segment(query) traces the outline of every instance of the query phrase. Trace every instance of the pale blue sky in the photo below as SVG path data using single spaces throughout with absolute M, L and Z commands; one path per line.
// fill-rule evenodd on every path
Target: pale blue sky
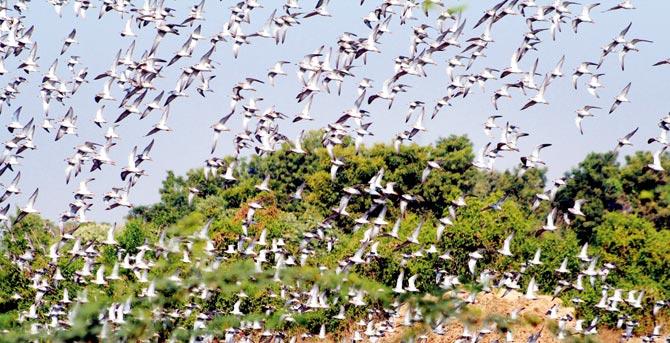
M 637 1 L 638 10 L 601 13 L 603 9 L 614 5 L 617 1 L 602 1 L 603 5 L 591 12 L 597 24 L 583 24 L 576 36 L 567 23 L 554 43 L 545 31 L 538 52 L 530 52 L 520 64 L 525 70 L 539 57 L 538 72 L 543 74 L 552 70 L 562 55 L 566 55 L 563 78 L 552 83 L 546 95 L 550 106 L 539 105 L 522 112 L 518 111 L 528 98 L 521 95 L 500 101 L 498 114 L 532 134 L 521 141 L 522 154 L 528 154 L 538 143 L 554 143 L 542 155 L 548 164 L 550 177 L 557 177 L 580 161 L 588 152 L 611 150 L 618 138 L 639 125 L 640 129 L 634 139 L 635 147 L 624 152 L 650 148 L 646 143 L 647 138 L 658 135 L 657 121 L 669 111 L 667 81 L 670 76 L 670 67 L 651 67 L 657 60 L 670 57 L 670 30 L 665 14 L 670 13 L 670 1 Z M 54 133 L 47 134 L 40 129 L 35 140 L 39 150 L 25 153 L 21 165 L 23 194 L 13 199 L 12 204 L 23 205 L 36 186 L 41 189 L 36 207 L 48 218 L 55 219 L 66 207 L 80 179 L 90 177 L 87 171 L 71 184 L 65 185 L 65 158 L 72 154 L 74 146 L 85 141 L 103 142 L 105 130 L 94 126 L 92 120 L 98 107 L 92 96 L 101 90 L 105 80 L 92 81 L 93 77 L 108 68 L 119 48 L 126 49 L 133 39 L 119 36 L 127 18 L 111 12 L 97 21 L 98 7 L 89 11 L 86 19 L 74 18 L 71 2 L 60 19 L 46 1 L 32 1 L 23 21 L 36 25 L 33 40 L 38 43 L 40 73 L 32 75 L 10 107 L 4 105 L 0 122 L 7 124 L 14 109 L 23 105 L 22 124 L 32 115 L 41 124 L 42 114 L 38 91 L 41 76 L 58 55 L 63 39 L 75 27 L 79 44 L 71 47 L 66 55 L 79 55 L 83 64 L 89 68 L 89 80 L 74 97 L 66 100 L 66 106 L 53 102 L 50 116 L 60 118 L 71 105 L 79 117 L 79 137 L 69 136 L 54 143 Z M 345 31 L 367 36 L 369 30 L 361 21 L 374 5 L 370 0 L 361 8 L 358 0 L 336 0 L 328 7 L 333 16 L 301 19 L 302 24 L 289 30 L 286 44 L 277 46 L 270 40 L 252 39 L 252 45 L 242 47 L 239 59 L 233 58 L 229 43 L 221 44 L 213 57 L 218 64 L 211 86 L 215 91 L 203 99 L 192 89 L 192 95 L 173 102 L 168 125 L 175 131 L 158 134 L 152 155 L 155 161 L 143 165 L 148 173 L 131 192 L 131 201 L 137 205 L 158 201 L 158 188 L 168 169 L 183 175 L 189 168 L 200 167 L 208 157 L 212 133 L 210 127 L 228 108 L 230 91 L 234 84 L 246 77 L 265 79 L 266 71 L 278 60 L 298 61 L 321 45 L 335 46 L 338 36 Z M 417 12 L 419 19 L 401 28 L 397 19 L 392 20 L 391 33 L 381 37 L 382 54 L 370 54 L 367 65 L 354 68 L 355 77 L 344 82 L 342 96 L 321 94 L 315 98 L 312 114 L 317 120 L 311 123 L 282 121 L 280 131 L 292 138 L 298 130 L 318 128 L 336 119 L 355 100 L 355 86 L 362 77 L 373 78 L 376 92 L 391 74 L 395 56 L 409 54 L 410 27 L 418 22 L 434 23 L 434 15 L 429 21 Z M 413 86 L 409 93 L 400 94 L 390 112 L 381 101 L 365 107 L 374 119 L 370 141 L 390 141 L 393 135 L 406 127 L 402 119 L 411 100 L 423 100 L 432 108 L 438 98 L 446 94 L 446 61 L 461 50 L 450 48 L 447 52 L 433 55 L 439 66 L 428 66 L 428 78 L 405 77 L 401 81 Z M 465 133 L 473 140 L 477 149 L 488 141 L 482 130 L 484 119 L 496 112 L 491 104 L 491 94 L 502 82 L 492 81 L 483 93 L 478 87 L 466 98 L 454 101 L 452 107 L 443 110 L 418 140 L 422 144 L 433 142 L 440 136 Z M 160 112 L 155 112 L 148 118 L 140 122 L 134 117 L 124 120 L 118 130 L 121 139 L 111 153 L 118 165 L 91 174 L 97 179 L 89 186 L 98 195 L 88 219 L 99 221 L 116 221 L 127 213 L 123 208 L 105 212 L 100 195 L 121 183 L 119 174 L 133 145 L 143 148 L 150 140 L 143 136 L 159 118 Z M 653 39 L 653 44 L 639 43 L 640 52 L 627 55 L 625 72 L 619 69 L 616 53 L 610 55 L 603 66 L 601 98 L 595 99 L 585 91 L 586 76 L 580 80 L 577 92 L 571 86 L 570 75 L 581 61 L 598 61 L 601 48 L 632 20 L 633 24 L 627 38 Z M 494 41 L 486 51 L 487 57 L 478 60 L 469 72 L 478 73 L 485 67 L 505 69 L 526 28 L 520 17 L 507 17 L 493 27 Z M 294 66 L 287 66 L 288 77 L 279 78 L 275 88 L 261 84 L 256 95 L 264 98 L 261 108 L 274 104 L 279 111 L 292 116 L 303 108 L 294 99 L 300 88 Z M 230 14 L 229 7 L 235 2 L 206 0 L 202 34 L 209 36 L 218 33 Z M 462 41 L 481 33 L 481 27 L 473 31 L 472 26 L 492 1 L 447 1 L 447 4 L 468 4 L 464 16 L 468 21 Z M 180 36 L 167 36 L 159 48 L 158 56 L 169 60 L 184 42 L 191 28 L 185 27 Z M 252 12 L 251 25 L 244 25 L 245 34 L 253 32 L 261 27 L 278 1 L 261 1 L 266 7 Z M 584 122 L 585 135 L 581 136 L 574 124 L 575 110 L 587 104 L 604 107 Z M 195 62 L 182 60 L 166 70 L 157 87 L 173 90 L 180 68 Z M 630 80 L 633 84 L 629 96 L 632 103 L 622 105 L 613 115 L 606 114 L 614 97 Z M 155 31 L 149 25 L 138 32 L 135 58 L 150 46 Z M 1 77 L 3 84 L 24 72 L 14 70 L 25 56 L 6 58 L 7 74 Z M 183 20 L 194 1 L 166 1 L 167 5 L 176 9 L 177 21 Z M 229 154 L 232 132 L 221 137 L 217 155 Z M 518 163 L 520 154 L 509 154 L 496 165 L 508 168 Z M 108 102 L 105 114 L 109 122 L 121 112 Z M 197 60 L 209 47 L 208 42 L 200 42 L 193 56 Z M 242 126 L 239 113 L 228 123 L 234 132 Z M 60 57 L 59 75 L 67 77 L 66 57 Z M 313 7 L 316 2 L 302 0 L 303 12 Z M 7 172 L 0 180 L 5 184 L 11 175 Z M 117 88 L 113 92 L 118 98 L 123 93 Z

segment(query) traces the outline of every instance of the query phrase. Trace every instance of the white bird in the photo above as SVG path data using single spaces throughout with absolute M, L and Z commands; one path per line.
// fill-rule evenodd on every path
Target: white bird
M 98 127 L 102 127 L 102 123 L 103 124 L 107 122 L 104 118 L 103 115 L 103 111 L 105 107 L 105 105 L 102 105 L 96 112 L 94 120 L 94 122 Z
M 559 61 L 556 66 L 552 71 L 550 75 L 550 80 L 554 81 L 553 80 L 560 77 L 563 77 L 562 69 L 565 62 L 565 55 L 563 55 Z
M 591 260 L 591 259 L 588 255 L 588 243 L 584 243 L 584 244 L 581 249 L 579 254 L 577 256 L 578 259 L 585 262 L 590 262 Z
M 111 90 L 112 82 L 115 81 L 111 78 L 109 78 L 105 83 L 101 92 L 96 94 L 94 99 L 96 103 L 100 102 L 102 100 L 108 100 L 112 101 L 116 100 L 111 94 Z
M 124 26 L 124 28 L 122 32 L 119 34 L 123 37 L 133 37 L 138 36 L 133 32 L 132 28 L 132 24 L 133 16 L 129 17 Z
M 144 136 L 149 136 L 162 131 L 172 131 L 172 129 L 167 126 L 167 122 L 170 110 L 171 109 L 167 106 L 166 106 L 160 118 L 158 123 L 154 125 L 154 127 Z
M 264 178 L 260 184 L 256 185 L 255 184 L 255 188 L 261 191 L 270 191 L 269 185 L 270 179 L 270 174 L 266 174 L 264 177 Z
M 499 253 L 505 256 L 509 257 L 513 256 L 510 249 L 511 245 L 511 242 L 514 236 L 514 233 L 512 233 L 504 240 L 503 247 L 503 248 L 498 250 Z
M 479 251 L 474 251 L 476 252 L 469 253 L 468 268 L 468 269 L 472 275 L 475 275 L 475 273 L 477 261 L 483 257 Z
M 574 215 L 577 216 L 584 216 L 584 214 L 581 210 L 581 206 L 587 201 L 584 199 L 579 199 L 575 200 L 573 207 L 569 208 L 568 211 L 569 212 Z
M 664 167 L 662 166 L 661 155 L 664 154 L 665 150 L 667 149 L 667 145 L 663 147 L 659 150 L 655 151 L 653 154 L 653 162 L 649 164 L 647 164 L 647 167 L 655 171 L 661 172 L 665 171 Z
M 293 146 L 290 151 L 291 151 L 298 154 L 304 154 L 307 152 L 303 149 L 302 145 L 302 141 L 304 134 L 304 130 L 302 130 L 297 136 L 294 142 L 293 141 Z
M 316 15 L 328 17 L 332 15 L 328 12 L 327 6 L 330 1 L 331 0 L 318 0 L 314 10 L 308 13 L 303 17 L 307 18 Z
M 392 228 L 391 232 L 385 234 L 396 239 L 400 236 L 398 235 L 399 231 L 401 222 L 401 217 L 398 217 L 395 222 Z
M 110 245 L 116 245 L 117 243 L 114 238 L 115 225 L 110 225 L 107 231 L 106 238 L 104 242 L 103 240 L 103 244 Z
M 238 299 L 234 304 L 233 306 L 233 310 L 229 312 L 231 313 L 230 314 L 237 316 L 241 316 L 245 314 L 244 313 L 240 311 L 241 301 L 241 299 Z
M 78 42 L 75 38 L 76 33 L 76 29 L 73 29 L 68 35 L 64 41 L 60 54 L 61 55 L 63 55 L 68 48 L 73 44 L 78 43 Z
M 635 129 L 627 134 L 623 137 L 618 139 L 617 144 L 617 145 L 614 150 L 615 152 L 625 146 L 631 146 L 633 145 L 630 140 L 635 133 L 637 132 L 639 128 L 635 128 Z
M 569 273 L 569 270 L 567 268 L 568 260 L 566 256 L 562 262 L 559 268 L 558 267 L 555 271 L 560 274 L 564 274 Z
M 630 81 L 619 94 L 615 97 L 614 102 L 611 107 L 609 111 L 610 114 L 614 112 L 618 107 L 621 103 L 631 102 L 628 98 L 628 93 L 630 89 L 632 83 Z
M 510 67 L 509 67 L 505 69 L 501 72 L 500 78 L 503 78 L 508 75 L 513 74 L 519 74 L 523 73 L 523 70 L 519 67 L 518 63 L 520 59 L 518 50 L 515 50 L 515 51 L 511 57 L 510 63 Z
M 536 95 L 530 98 L 528 102 L 520 109 L 524 110 L 536 104 L 549 104 L 545 97 L 545 93 L 546 89 L 549 84 L 549 79 L 548 75 L 546 75 L 543 82 L 538 91 Z
M 535 277 L 532 277 L 528 284 L 525 295 L 524 297 L 529 300 L 534 300 L 538 299 L 537 295 L 534 293 L 537 291 L 537 287 L 535 279 Z
M 97 285 L 105 285 L 106 283 L 104 276 L 104 265 L 101 265 L 98 269 L 96 273 L 96 277 L 93 283 Z
M 623 9 L 628 10 L 636 9 L 632 3 L 632 0 L 623 0 L 623 1 L 605 11 L 606 12 Z
M 579 24 L 584 23 L 594 23 L 594 22 L 590 14 L 590 11 L 594 8 L 600 5 L 600 3 L 594 3 L 592 4 L 588 4 L 583 6 L 581 11 L 579 15 L 573 19 L 572 24 L 573 29 L 575 33 L 577 33 Z
M 117 262 L 115 262 L 114 267 L 113 265 L 112 271 L 109 276 L 105 277 L 109 280 L 118 280 L 120 279 L 119 272 L 119 263 Z
M 428 177 L 433 169 L 438 170 L 442 170 L 442 168 L 437 161 L 428 161 L 426 166 L 422 172 L 421 178 L 421 182 L 422 184 L 426 182 L 428 178 Z
M 299 200 L 302 199 L 302 195 L 306 186 L 306 184 L 304 181 L 303 183 L 299 185 L 294 193 L 293 192 L 292 198 L 295 199 Z
M 535 253 L 533 259 L 529 261 L 530 264 L 535 265 L 541 265 L 543 264 L 540 259 L 541 255 L 541 248 L 538 248 Z
M 291 63 L 287 61 L 278 61 L 268 72 L 268 74 L 267 74 L 270 85 L 274 87 L 275 85 L 275 77 L 279 75 L 287 75 L 287 74 L 283 69 L 283 65 L 289 63 Z
M 314 120 L 314 118 L 310 116 L 310 114 L 312 103 L 314 98 L 313 94 L 308 97 L 304 107 L 303 108 L 300 113 L 297 114 L 293 120 L 293 122 L 297 122 L 301 120 L 306 120 L 310 121 Z
M 415 274 L 408 279 L 408 287 L 405 289 L 409 292 L 417 292 L 420 290 L 416 287 L 415 283 L 418 276 L 418 275 Z
M 585 117 L 592 117 L 593 115 L 590 111 L 590 110 L 595 109 L 601 109 L 600 107 L 587 105 L 581 108 L 576 111 L 577 115 L 575 119 L 575 123 L 581 134 L 583 135 L 583 133 L 582 122 Z
M 231 113 L 223 117 L 216 122 L 210 127 L 214 130 L 214 134 L 212 142 L 212 146 L 210 152 L 212 154 L 213 154 L 217 146 L 220 135 L 224 132 L 230 131 L 230 129 L 225 125 L 227 122 L 231 117 L 234 112 L 231 112 Z
M 35 202 L 37 198 L 39 190 L 39 188 L 37 188 L 32 194 L 29 198 L 27 204 L 23 207 L 19 207 L 19 212 L 16 218 L 15 219 L 13 224 L 15 224 L 19 222 L 29 214 L 35 214 L 40 212 L 33 206 L 35 206 Z
M 587 84 L 587 92 L 591 95 L 597 98 L 601 98 L 597 92 L 598 89 L 603 87 L 602 83 L 600 81 L 600 77 L 601 77 L 605 74 L 599 73 L 597 74 L 591 74 L 589 81 Z
M 669 146 L 670 145 L 670 141 L 668 141 L 668 137 L 667 136 L 668 130 L 666 130 L 665 126 L 661 125 L 661 131 L 658 137 L 655 137 L 648 139 L 648 144 L 652 144 L 652 143 L 656 142 L 665 146 Z
M 407 242 L 415 244 L 420 244 L 419 239 L 419 237 L 420 231 L 424 223 L 424 222 L 423 218 L 418 224 L 417 226 L 411 234 L 407 239 Z
M 493 116 L 489 116 L 484 124 L 484 131 L 486 135 L 490 137 L 492 129 L 496 128 L 500 127 L 499 126 L 495 124 L 495 119 L 503 117 L 499 115 L 491 115 Z
M 557 212 L 557 208 L 553 208 L 547 216 L 545 225 L 542 226 L 542 229 L 548 231 L 554 231 L 558 228 L 555 224 L 555 217 Z

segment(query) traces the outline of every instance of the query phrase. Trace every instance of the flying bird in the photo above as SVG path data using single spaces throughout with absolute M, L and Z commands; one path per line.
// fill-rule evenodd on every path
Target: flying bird
M 586 105 L 576 111 L 577 115 L 575 119 L 575 123 L 577 127 L 582 135 L 584 134 L 582 126 L 582 122 L 584 118 L 588 117 L 592 117 L 593 115 L 590 111 L 593 109 L 601 109 L 600 107 L 596 106 Z
M 627 134 L 623 137 L 618 139 L 618 142 L 614 150 L 615 152 L 622 148 L 626 146 L 630 146 L 634 145 L 630 142 L 630 140 L 635 134 L 638 130 L 639 126 L 632 131 Z
M 618 107 L 621 103 L 631 102 L 628 98 L 628 93 L 630 89 L 632 83 L 629 82 L 619 94 L 615 97 L 614 102 L 611 107 L 609 111 L 611 115 Z

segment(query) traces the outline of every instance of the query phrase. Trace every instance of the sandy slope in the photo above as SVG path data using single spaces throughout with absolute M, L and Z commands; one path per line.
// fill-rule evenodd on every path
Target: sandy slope
M 502 299 L 499 294 L 486 293 L 478 296 L 477 303 L 470 305 L 475 312 L 479 312 L 483 316 L 494 314 L 508 316 L 515 309 L 524 308 L 519 314 L 518 323 L 512 326 L 513 337 L 515 342 L 526 342 L 529 336 L 543 328 L 539 343 L 568 342 L 573 340 L 559 341 L 549 328 L 556 327 L 556 321 L 549 319 L 546 313 L 554 304 L 559 306 L 558 317 L 570 313 L 574 316 L 574 309 L 570 307 L 563 307 L 560 299 L 552 300 L 550 296 L 543 296 L 539 295 L 537 300 L 526 300 L 522 294 L 517 292 L 510 292 Z M 463 332 L 463 324 L 456 320 L 451 320 L 444 327 L 446 334 L 438 335 L 431 332 L 427 336 L 426 342 L 430 343 L 447 342 L 455 342 Z M 601 330 L 594 340 L 602 342 L 617 342 L 620 336 L 619 332 Z M 399 342 L 403 336 L 403 329 L 401 325 L 394 334 L 383 337 L 381 342 Z M 480 342 L 505 342 L 504 334 L 495 332 L 485 336 Z M 469 328 L 475 333 L 483 326 L 483 322 L 477 322 Z M 568 324 L 568 329 L 572 330 L 574 326 L 574 320 Z M 627 342 L 641 342 L 641 339 L 633 339 Z M 398 325 L 403 320 L 399 319 Z

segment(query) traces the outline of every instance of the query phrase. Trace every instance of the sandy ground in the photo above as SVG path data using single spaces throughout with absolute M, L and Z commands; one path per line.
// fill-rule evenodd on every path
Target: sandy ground
M 527 300 L 520 292 L 510 292 L 502 299 L 499 294 L 490 293 L 478 295 L 476 304 L 468 305 L 483 316 L 495 314 L 508 317 L 514 309 L 524 308 L 519 314 L 519 320 L 512 327 L 514 342 L 526 342 L 531 335 L 538 332 L 543 328 L 539 341 L 540 343 L 572 342 L 571 338 L 560 341 L 549 328 L 556 328 L 556 320 L 549 319 L 546 313 L 553 305 L 559 305 L 558 318 L 570 312 L 574 319 L 574 309 L 570 307 L 563 307 L 560 299 L 552 300 L 550 296 L 540 296 L 535 300 Z M 454 319 L 444 325 L 445 335 L 438 335 L 431 332 L 427 334 L 424 341 L 430 343 L 454 342 L 458 340 L 463 332 L 463 324 Z M 597 335 L 593 337 L 594 341 L 605 342 L 619 342 L 621 332 L 601 329 Z M 504 333 L 494 331 L 478 341 L 488 343 L 497 341 L 506 342 Z M 400 325 L 394 334 L 383 337 L 380 341 L 385 343 L 400 342 L 403 336 L 403 329 Z M 469 328 L 471 332 L 475 333 L 485 324 L 477 322 Z M 574 320 L 567 324 L 569 332 L 574 328 Z M 639 337 L 627 341 L 632 343 L 643 342 Z
M 518 342 L 525 342 L 529 336 L 537 332 L 544 326 L 539 342 L 546 343 L 558 341 L 548 329 L 549 322 L 545 312 L 555 304 L 559 306 L 559 317 L 569 313 L 574 313 L 574 309 L 562 306 L 560 299 L 551 300 L 549 296 L 540 296 L 535 300 L 526 300 L 522 294 L 517 292 L 510 292 L 502 299 L 499 294 L 483 293 L 477 297 L 477 302 L 468 306 L 476 313 L 480 313 L 483 317 L 495 314 L 507 317 L 516 309 L 524 308 L 519 313 L 519 323 L 512 326 L 513 339 Z M 441 342 L 453 342 L 459 339 L 464 330 L 463 324 L 454 318 L 444 325 L 445 335 L 438 335 L 431 332 L 427 336 L 426 342 L 434 343 Z M 493 342 L 497 340 L 505 342 L 504 333 L 494 332 L 483 337 L 479 342 Z M 384 337 L 380 342 L 397 342 L 401 340 L 403 334 L 401 329 L 394 334 Z M 479 321 L 470 326 L 470 332 L 476 333 L 485 324 Z

